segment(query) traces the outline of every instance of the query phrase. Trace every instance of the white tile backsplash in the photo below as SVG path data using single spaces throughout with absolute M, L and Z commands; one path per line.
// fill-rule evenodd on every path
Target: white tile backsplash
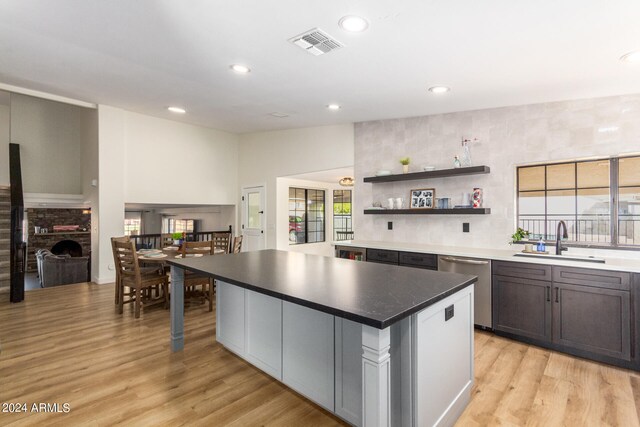
M 355 181 L 354 221 L 357 239 L 506 249 L 515 225 L 515 166 L 528 163 L 566 160 L 634 153 L 640 153 L 640 94 L 519 106 L 427 116 L 356 123 L 355 128 Z M 471 192 L 475 186 L 484 189 L 484 206 L 492 209 L 491 215 L 364 215 L 363 210 L 377 200 L 385 205 L 388 197 L 403 197 L 408 207 L 409 190 L 417 188 L 436 188 L 436 197 L 451 197 L 454 204 L 460 204 L 462 192 Z M 452 168 L 454 156 L 462 154 L 461 137 L 479 138 L 481 142 L 471 144 L 472 165 L 489 165 L 491 174 L 378 184 L 364 183 L 362 178 L 374 175 L 377 170 L 388 169 L 395 173 L 401 173 L 402 168 L 398 160 L 405 156 L 411 157 L 410 171 L 419 171 L 423 165 L 432 165 L 440 169 Z M 462 222 L 470 222 L 470 233 L 462 233 Z M 640 256 L 637 252 L 616 251 L 626 257 Z M 617 127 L 618 131 L 600 132 L 601 127 Z M 387 221 L 393 221 L 394 231 L 387 231 Z M 577 253 L 586 250 L 571 249 Z

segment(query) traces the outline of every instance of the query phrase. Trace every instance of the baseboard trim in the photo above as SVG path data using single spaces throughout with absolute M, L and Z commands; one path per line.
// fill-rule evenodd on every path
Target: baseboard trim
M 92 282 L 99 285 L 110 284 L 114 283 L 114 279 L 112 278 L 105 278 L 93 277 L 92 280 Z
M 471 398 L 471 389 L 474 381 L 469 381 L 466 386 L 465 386 L 451 403 L 447 409 L 434 425 L 439 427 L 450 426 L 454 426 L 456 422 L 470 402 Z

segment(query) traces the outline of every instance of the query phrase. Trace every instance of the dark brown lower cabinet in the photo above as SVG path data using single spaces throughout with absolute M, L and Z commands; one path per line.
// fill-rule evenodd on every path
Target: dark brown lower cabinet
M 629 361 L 631 352 L 630 313 L 630 296 L 628 291 L 624 291 L 577 285 L 559 283 L 554 283 L 553 314 L 553 342 L 562 345 L 602 355 Z
M 506 266 L 504 262 L 496 262 L 498 270 L 494 267 L 493 284 L 493 326 L 496 333 L 579 356 L 638 370 L 640 366 L 640 359 L 636 354 L 636 316 L 637 298 L 635 289 L 640 283 L 634 283 L 629 273 L 553 266 L 553 281 L 530 279 L 527 272 Z M 518 277 L 512 277 L 495 273 L 499 271 Z
M 495 330 L 539 340 L 551 340 L 551 331 L 552 311 L 550 302 L 551 282 L 493 275 L 493 325 Z

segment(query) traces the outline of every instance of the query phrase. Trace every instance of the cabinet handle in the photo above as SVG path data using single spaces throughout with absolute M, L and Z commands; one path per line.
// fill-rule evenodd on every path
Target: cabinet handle
M 550 301 L 551 296 L 550 295 L 551 291 L 550 286 L 546 286 L 546 299 L 549 303 Z
M 485 265 L 489 264 L 489 261 L 465 259 L 450 257 L 443 257 L 439 259 L 441 259 L 444 261 L 458 263 L 466 264 L 479 265 Z
M 555 289 L 556 293 L 555 291 L 555 302 L 558 303 L 559 301 L 559 289 L 557 286 Z

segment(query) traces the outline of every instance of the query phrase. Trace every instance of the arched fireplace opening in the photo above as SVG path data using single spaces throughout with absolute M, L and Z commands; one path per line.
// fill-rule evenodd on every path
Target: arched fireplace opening
M 69 255 L 72 257 L 82 257 L 82 246 L 77 241 L 73 240 L 63 240 L 58 242 L 51 248 L 51 252 L 56 255 Z

